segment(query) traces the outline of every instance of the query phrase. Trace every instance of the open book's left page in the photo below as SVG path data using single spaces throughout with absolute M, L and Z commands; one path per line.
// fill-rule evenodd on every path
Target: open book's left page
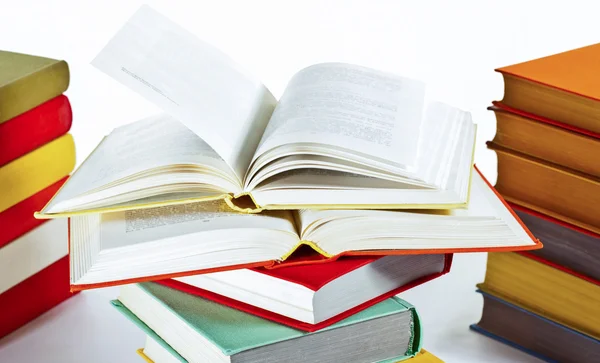
M 144 97 L 183 123 L 204 140 L 220 155 L 242 181 L 276 103 L 275 99 L 262 83 L 255 79 L 227 56 L 212 46 L 201 41 L 193 35 L 147 6 L 142 6 L 97 56 L 91 64 Z

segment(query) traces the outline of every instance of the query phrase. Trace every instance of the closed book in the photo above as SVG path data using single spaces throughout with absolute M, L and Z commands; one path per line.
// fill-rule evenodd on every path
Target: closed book
M 25 54 L 4 51 L 0 51 L 0 124 L 36 107 L 47 101 L 64 93 L 68 88 L 70 77 L 68 65 L 65 61 Z
M 69 261 L 66 255 L 50 265 L 0 294 L 0 310 L 3 312 L 0 315 L 0 338 L 4 337 L 75 294 L 69 290 Z
M 413 211 L 331 210 L 267 211 L 256 215 L 232 211 L 222 202 L 200 202 L 101 214 L 86 214 L 69 218 L 70 232 L 69 239 L 73 289 L 85 289 L 136 282 L 149 281 L 243 268 L 280 268 L 292 265 L 333 261 L 343 256 L 376 256 L 438 254 L 466 252 L 531 250 L 542 247 L 494 189 L 479 172 L 474 170 L 469 206 L 465 209 Z M 295 259 L 296 255 L 307 249 L 315 251 L 324 257 L 318 260 Z
M 24 200 L 12 206 L 0 213 L 0 225 L 2 228 L 0 231 L 0 248 L 6 245 L 12 241 L 45 222 L 46 221 L 34 218 L 34 212 L 44 205 L 61 186 L 66 181 L 67 177 L 65 177 Z
M 24 200 L 65 177 L 72 171 L 75 165 L 75 148 L 72 136 L 70 134 L 66 134 L 37 149 L 26 154 L 0 168 L 0 190 L 3 192 L 0 195 L 0 213 L 6 210 L 12 206 Z
M 118 300 L 113 301 L 113 306 L 126 316 L 165 348 L 173 350 L 190 363 L 219 362 L 234 362 L 243 363 L 273 361 L 342 362 L 352 363 L 365 362 L 393 362 L 414 356 L 420 351 L 422 330 L 418 315 L 411 305 L 397 298 L 390 298 L 329 327 L 313 333 L 307 333 L 254 316 L 205 299 L 152 283 L 125 285 L 121 290 Z
M 60 95 L 12 119 L 0 124 L 0 167 L 20 157 L 65 134 L 70 130 L 72 123 L 72 113 L 70 104 L 68 99 L 65 95 Z
M 488 142 L 488 147 L 496 152 L 498 159 L 498 178 L 495 186 L 498 191 L 506 200 L 596 233 L 600 233 L 600 178 L 589 175 L 508 149 L 494 143 Z
M 516 204 L 511 204 L 511 206 L 534 235 L 544 243 L 544 248 L 530 251 L 527 253 L 539 257 L 551 262 L 565 267 L 575 272 L 591 278 L 600 281 L 600 239 L 600 235 L 524 207 Z
M 473 330 L 548 362 L 600 362 L 600 340 L 588 336 L 545 317 L 541 314 L 523 308 L 511 302 L 485 292 L 479 291 L 485 300 L 481 319 L 478 323 L 471 326 Z
M 538 312 L 547 318 L 596 339 L 600 339 L 600 282 L 535 256 L 512 253 L 490 253 L 488 257 L 486 274 L 484 282 L 477 287 L 483 291 L 511 302 L 527 310 Z
M 320 330 L 401 292 L 449 272 L 453 255 L 422 255 L 345 257 L 329 263 L 302 265 L 273 269 L 258 268 L 227 271 L 183 277 L 157 282 L 163 285 L 235 308 L 242 311 L 305 331 L 313 331 Z
M 0 248 L 0 294 L 6 291 L 42 270 L 46 267 L 62 258 L 68 254 L 67 235 L 68 234 L 66 221 L 57 220 L 44 223 L 28 232 L 4 246 Z
M 600 44 L 595 44 L 497 69 L 504 77 L 505 88 L 504 97 L 501 102 L 507 106 L 600 134 L 600 86 L 600 76 L 597 69 L 600 58 Z
M 535 115 L 516 110 L 496 102 L 490 109 L 496 114 L 497 128 L 493 143 L 500 146 L 574 170 L 594 176 L 600 177 L 600 164 L 597 159 L 597 155 L 600 155 L 600 134 L 591 132 L 560 123 Z
M 187 361 L 172 349 L 167 349 L 165 344 L 156 340 L 150 336 L 146 336 L 146 340 L 145 347 L 137 350 L 136 353 L 147 363 L 188 363 Z M 444 363 L 443 361 L 424 349 L 422 349 L 419 353 L 413 357 L 395 362 L 418 363 Z

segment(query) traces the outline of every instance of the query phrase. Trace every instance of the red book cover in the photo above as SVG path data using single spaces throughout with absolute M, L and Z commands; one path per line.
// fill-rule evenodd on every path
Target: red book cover
M 0 124 L 0 166 L 4 165 L 65 134 L 70 130 L 72 122 L 72 110 L 68 98 L 64 95 L 60 95 L 20 115 Z
M 0 295 L 0 339 L 39 316 L 73 295 L 70 291 L 69 280 L 69 260 L 67 255 L 36 274 L 23 281 Z
M 359 305 L 320 323 L 312 324 L 300 321 L 236 300 L 193 286 L 172 279 L 157 281 L 161 284 L 194 295 L 199 296 L 230 307 L 304 331 L 311 332 L 322 329 L 333 324 L 388 298 L 450 272 L 453 254 L 446 254 L 444 267 L 442 272 L 431 274 L 417 279 Z M 343 257 L 333 262 L 304 265 L 296 265 L 283 268 L 273 269 L 255 268 L 254 271 L 301 285 L 316 291 L 331 281 L 366 264 L 372 262 L 381 257 L 370 256 L 368 257 Z
M 0 240 L 0 248 L 6 245 L 17 238 L 42 224 L 47 220 L 34 219 L 34 212 L 41 210 L 48 202 L 68 178 L 66 177 L 26 199 L 0 213 Z

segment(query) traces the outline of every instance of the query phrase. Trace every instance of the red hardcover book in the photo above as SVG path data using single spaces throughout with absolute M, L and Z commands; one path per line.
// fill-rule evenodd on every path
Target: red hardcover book
M 158 281 L 158 283 L 229 306 L 248 313 L 308 332 L 319 330 L 335 323 L 383 300 L 450 272 L 453 254 L 441 255 L 424 255 L 343 257 L 333 262 L 304 265 L 298 265 L 273 269 L 260 268 L 228 271 Z
M 72 124 L 72 110 L 68 98 L 64 95 L 60 95 L 20 115 L 0 124 L 0 166 L 4 165 L 67 133 L 70 129 Z
M 69 177 L 66 177 L 62 179 L 28 198 L 0 213 L 0 244 L 0 248 L 6 245 L 17 238 L 47 221 L 34 218 L 34 213 L 44 206 L 52 197 Z
M 0 295 L 0 335 L 0 339 L 39 316 L 73 295 L 70 291 L 69 280 L 69 260 L 67 255 L 49 266 L 6 291 Z

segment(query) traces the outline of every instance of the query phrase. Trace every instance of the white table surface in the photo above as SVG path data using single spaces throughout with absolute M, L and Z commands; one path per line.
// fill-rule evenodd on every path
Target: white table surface
M 470 111 L 479 126 L 476 162 L 491 182 L 495 181 L 496 156 L 485 148 L 484 142 L 495 134 L 495 118 L 486 108 L 491 101 L 502 98 L 502 79 L 493 69 L 502 66 L 597 42 L 597 1 L 378 1 L 227 1 L 148 1 L 153 7 L 227 53 L 257 76 L 279 97 L 294 72 L 308 65 L 323 61 L 344 61 L 372 67 L 427 81 L 433 94 L 440 100 Z M 73 105 L 74 123 L 71 131 L 75 138 L 79 164 L 104 136 L 115 127 L 156 112 L 155 107 L 94 69 L 88 63 L 142 2 L 120 0 L 88 1 L 66 1 L 0 0 L 0 49 L 48 56 L 68 60 L 73 80 L 67 93 Z M 143 345 L 144 335 L 110 306 L 109 300 L 117 296 L 118 288 L 109 288 L 83 292 L 0 341 L 0 362 L 83 362 L 141 362 L 133 351 Z M 484 279 L 486 254 L 456 255 L 452 273 L 400 295 L 420 309 L 425 329 L 425 347 L 447 362 L 536 362 L 533 358 L 473 332 L 467 327 L 480 319 L 482 299 L 475 291 L 475 284 Z

